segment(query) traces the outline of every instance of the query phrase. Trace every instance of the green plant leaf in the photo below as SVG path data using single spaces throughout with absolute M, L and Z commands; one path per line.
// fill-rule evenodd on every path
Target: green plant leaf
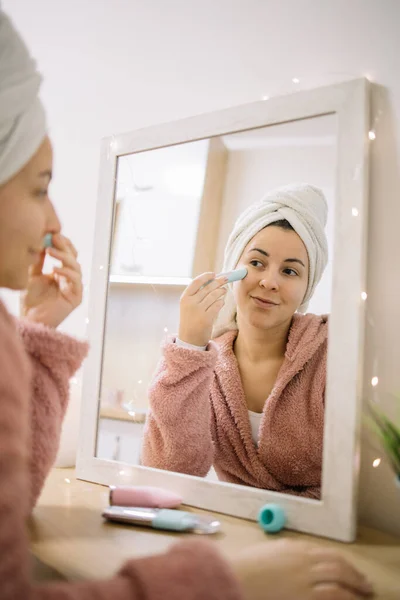
M 374 432 L 380 442 L 389 461 L 396 474 L 400 474 L 400 427 L 390 420 L 382 409 L 379 406 L 368 404 L 369 414 L 367 417 L 367 423 L 372 432 Z M 400 399 L 398 395 L 396 399 Z

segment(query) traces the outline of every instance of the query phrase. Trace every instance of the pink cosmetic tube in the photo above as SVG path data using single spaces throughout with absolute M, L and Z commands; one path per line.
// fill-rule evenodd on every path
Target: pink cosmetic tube
M 172 509 L 178 507 L 183 501 L 182 497 L 175 493 L 161 488 L 142 486 L 110 486 L 109 499 L 110 505 L 118 506 L 133 507 L 159 508 Z

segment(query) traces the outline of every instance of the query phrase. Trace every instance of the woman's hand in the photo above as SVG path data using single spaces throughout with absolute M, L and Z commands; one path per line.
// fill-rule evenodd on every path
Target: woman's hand
M 356 600 L 373 597 L 373 588 L 366 578 L 336 551 L 310 543 L 288 540 L 280 540 L 275 542 L 266 542 L 244 550 L 231 563 L 242 587 L 245 600 Z
M 187 343 L 199 346 L 203 346 L 207 345 L 210 339 L 214 323 L 220 311 L 224 304 L 224 298 L 227 290 L 223 287 L 228 281 L 227 277 L 215 278 L 215 273 L 204 273 L 193 280 L 182 295 L 180 302 L 180 316 L 179 331 L 178 335 L 179 339 Z
M 38 263 L 31 267 L 27 290 L 22 299 L 22 315 L 28 319 L 55 328 L 81 303 L 83 291 L 81 267 L 77 259 L 77 252 L 70 240 L 61 234 L 54 234 L 52 238 L 53 247 L 43 250 Z M 46 274 L 42 272 L 46 254 L 60 261 L 62 267 L 54 267 L 52 274 Z

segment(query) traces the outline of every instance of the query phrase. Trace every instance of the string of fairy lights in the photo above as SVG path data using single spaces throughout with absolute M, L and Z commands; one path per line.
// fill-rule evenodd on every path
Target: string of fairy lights
M 283 95 L 287 93 L 291 93 L 297 89 L 306 89 L 309 85 L 302 86 L 302 78 L 294 76 L 291 80 L 280 85 L 273 90 L 273 93 L 267 93 L 261 96 L 261 100 L 267 101 L 276 96 Z M 370 142 L 374 142 L 377 136 L 376 131 L 382 112 L 381 110 L 377 110 L 368 133 L 368 138 Z M 370 380 L 371 387 L 375 390 L 379 383 L 379 378 L 376 371 L 377 367 L 377 362 L 375 359 L 374 364 L 374 372 Z M 84 300 L 86 308 L 86 315 L 84 318 L 86 328 L 89 324 L 88 307 L 87 300 L 89 285 L 84 285 Z M 337 83 L 343 81 L 343 77 L 351 79 L 357 76 L 353 74 L 336 73 L 332 74 Z M 79 374 L 70 380 L 72 385 L 81 385 L 81 375 Z M 373 460 L 372 467 L 377 468 L 381 464 L 382 460 L 380 456 L 376 456 Z M 366 303 L 368 296 L 367 291 L 363 290 L 361 293 L 361 300 Z M 358 209 L 353 207 L 352 214 L 354 217 L 358 217 L 359 213 Z M 373 326 L 373 320 L 368 315 L 367 310 L 367 322 Z M 98 266 L 101 272 L 106 268 L 104 264 Z M 164 326 L 163 331 L 164 334 L 168 334 L 168 327 Z M 143 379 L 138 379 L 137 383 L 140 385 L 143 384 Z M 154 285 L 153 289 L 157 296 L 157 291 Z

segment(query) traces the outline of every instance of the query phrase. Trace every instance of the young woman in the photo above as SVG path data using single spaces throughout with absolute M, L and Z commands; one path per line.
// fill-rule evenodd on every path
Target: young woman
M 226 281 L 207 272 L 191 283 L 181 298 L 179 336 L 165 345 L 161 364 L 149 394 L 151 412 L 147 423 L 141 460 L 144 465 L 202 476 L 213 466 L 220 479 L 229 482 L 316 498 L 320 497 L 328 324 L 327 317 L 303 313 L 323 273 L 327 260 L 327 243 L 324 231 L 328 206 L 321 191 L 309 185 L 301 184 L 275 190 L 240 216 L 226 247 L 224 271 L 244 266 L 248 273 L 244 279 L 233 284 L 233 291 L 226 292 Z
M 336 553 L 307 544 L 285 541 L 264 544 L 246 550 L 228 564 L 210 544 L 190 541 L 180 543 L 163 555 L 128 561 L 111 580 L 97 582 L 34 584 L 30 576 L 28 541 L 24 525 L 55 457 L 60 429 L 68 398 L 68 380 L 80 365 L 87 351 L 86 345 L 55 331 L 56 326 L 80 303 L 82 291 L 80 269 L 73 246 L 61 233 L 61 227 L 48 193 L 52 167 L 51 144 L 46 134 L 44 112 L 37 98 L 39 77 L 24 45 L 7 18 L 0 10 L 0 286 L 16 290 L 27 289 L 23 322 L 17 323 L 0 303 L 0 600 L 7 600 L 165 600 L 215 600 L 326 599 L 351 600 L 372 595 L 371 587 L 362 575 Z M 44 257 L 43 237 L 52 233 L 54 248 L 46 253 L 62 261 L 62 266 L 49 276 L 41 274 Z

